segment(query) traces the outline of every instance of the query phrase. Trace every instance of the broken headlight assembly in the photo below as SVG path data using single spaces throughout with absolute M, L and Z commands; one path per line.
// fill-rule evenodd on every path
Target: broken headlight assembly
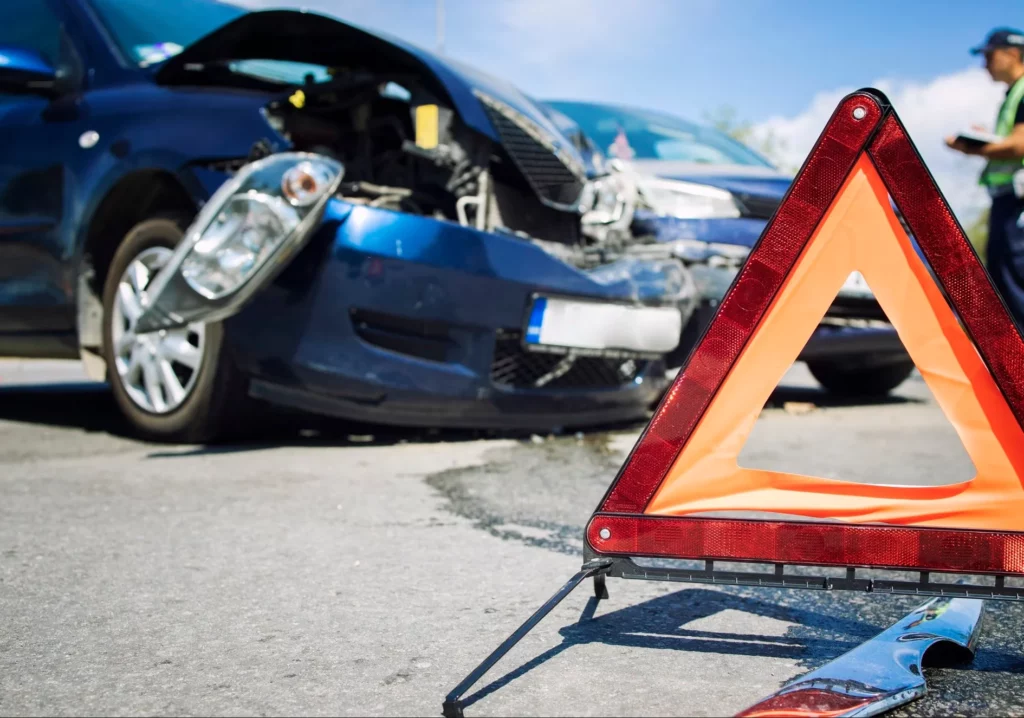
M 144 292 L 143 309 L 135 331 L 146 332 L 176 327 L 197 321 L 216 321 L 235 313 L 252 295 L 276 276 L 305 243 L 322 216 L 325 205 L 337 189 L 344 175 L 344 166 L 333 159 L 312 153 L 291 152 L 273 155 L 244 166 L 234 177 L 221 186 L 204 206 L 167 263 L 156 275 Z
M 650 177 L 644 177 L 639 184 L 639 191 L 643 201 L 656 215 L 688 219 L 736 218 L 741 216 L 740 208 L 730 191 L 698 183 Z
M 600 242 L 604 242 L 616 235 L 629 235 L 638 197 L 638 182 L 636 174 L 624 168 L 616 159 L 608 164 L 608 174 L 590 180 L 585 184 L 580 200 L 582 215 L 581 221 L 583 233 Z

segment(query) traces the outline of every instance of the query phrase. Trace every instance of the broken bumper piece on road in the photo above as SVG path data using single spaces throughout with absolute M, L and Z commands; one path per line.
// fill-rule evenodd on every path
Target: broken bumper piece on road
M 774 694 L 738 714 L 741 718 L 758 718 L 764 716 L 877 716 L 921 697 L 928 691 L 922 668 L 930 649 L 952 648 L 952 656 L 966 662 L 972 660 L 977 641 L 984 604 L 980 599 L 934 598 L 921 606 L 882 633 L 818 669 L 787 684 Z

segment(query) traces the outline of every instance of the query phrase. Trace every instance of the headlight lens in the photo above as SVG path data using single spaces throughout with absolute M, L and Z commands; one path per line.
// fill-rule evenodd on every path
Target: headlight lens
M 193 290 L 208 299 L 219 299 L 234 292 L 265 264 L 290 235 L 299 230 L 304 220 L 312 214 L 321 200 L 337 185 L 344 173 L 344 167 L 330 158 L 299 153 L 285 153 L 271 156 L 245 167 L 237 176 L 220 188 L 200 214 L 190 230 L 191 246 L 181 263 L 181 275 Z
M 740 209 L 730 192 L 703 184 L 655 178 L 646 178 L 640 182 L 639 190 L 646 204 L 658 215 L 675 217 L 685 219 L 720 218 L 735 218 L 741 216 Z
M 185 258 L 181 270 L 183 277 L 195 291 L 210 299 L 226 295 L 242 284 L 245 280 L 299 224 L 300 218 L 295 209 L 282 199 L 251 190 L 248 194 L 232 196 Z
M 336 191 L 344 175 L 344 166 L 330 157 L 304 152 L 276 153 L 245 165 L 216 191 L 203 207 L 166 263 L 149 282 L 141 299 L 143 310 L 136 323 L 135 332 L 143 333 L 184 326 L 194 321 L 212 322 L 224 319 L 238 312 L 251 297 L 275 277 L 305 245 L 318 225 L 329 199 Z

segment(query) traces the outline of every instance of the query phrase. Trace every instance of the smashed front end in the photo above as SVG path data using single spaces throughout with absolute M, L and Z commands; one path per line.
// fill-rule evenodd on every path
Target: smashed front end
M 696 303 L 695 283 L 678 259 L 635 257 L 629 232 L 636 193 L 627 175 L 604 168 L 576 146 L 522 94 L 463 68 L 441 70 L 435 57 L 417 55 L 332 20 L 302 18 L 268 12 L 322 37 L 326 26 L 337 34 L 333 47 L 363 44 L 368 54 L 326 68 L 324 80 L 284 86 L 265 107 L 266 118 L 283 145 L 242 163 L 206 204 L 166 268 L 154 279 L 139 330 L 156 331 L 196 321 L 225 321 L 237 362 L 251 379 L 252 394 L 273 402 L 358 420 L 438 426 L 554 428 L 640 418 L 666 387 L 664 356 L 675 349 Z

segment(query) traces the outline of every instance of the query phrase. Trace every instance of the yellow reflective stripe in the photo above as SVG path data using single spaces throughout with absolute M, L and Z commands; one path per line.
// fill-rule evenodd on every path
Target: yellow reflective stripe
M 1012 86 L 1000 108 L 996 126 L 996 134 L 1003 137 L 1008 136 L 1012 131 L 1017 110 L 1024 99 L 1024 76 Z M 998 186 L 1012 183 L 1014 172 L 1024 166 L 1024 157 L 1019 161 L 990 161 L 986 166 L 979 179 L 979 184 L 987 186 Z
M 1003 104 L 1000 109 L 999 117 L 997 122 L 996 133 L 1004 137 L 1009 135 L 1012 131 L 1017 110 L 1024 98 L 1024 76 L 1016 81 L 1010 90 Z

